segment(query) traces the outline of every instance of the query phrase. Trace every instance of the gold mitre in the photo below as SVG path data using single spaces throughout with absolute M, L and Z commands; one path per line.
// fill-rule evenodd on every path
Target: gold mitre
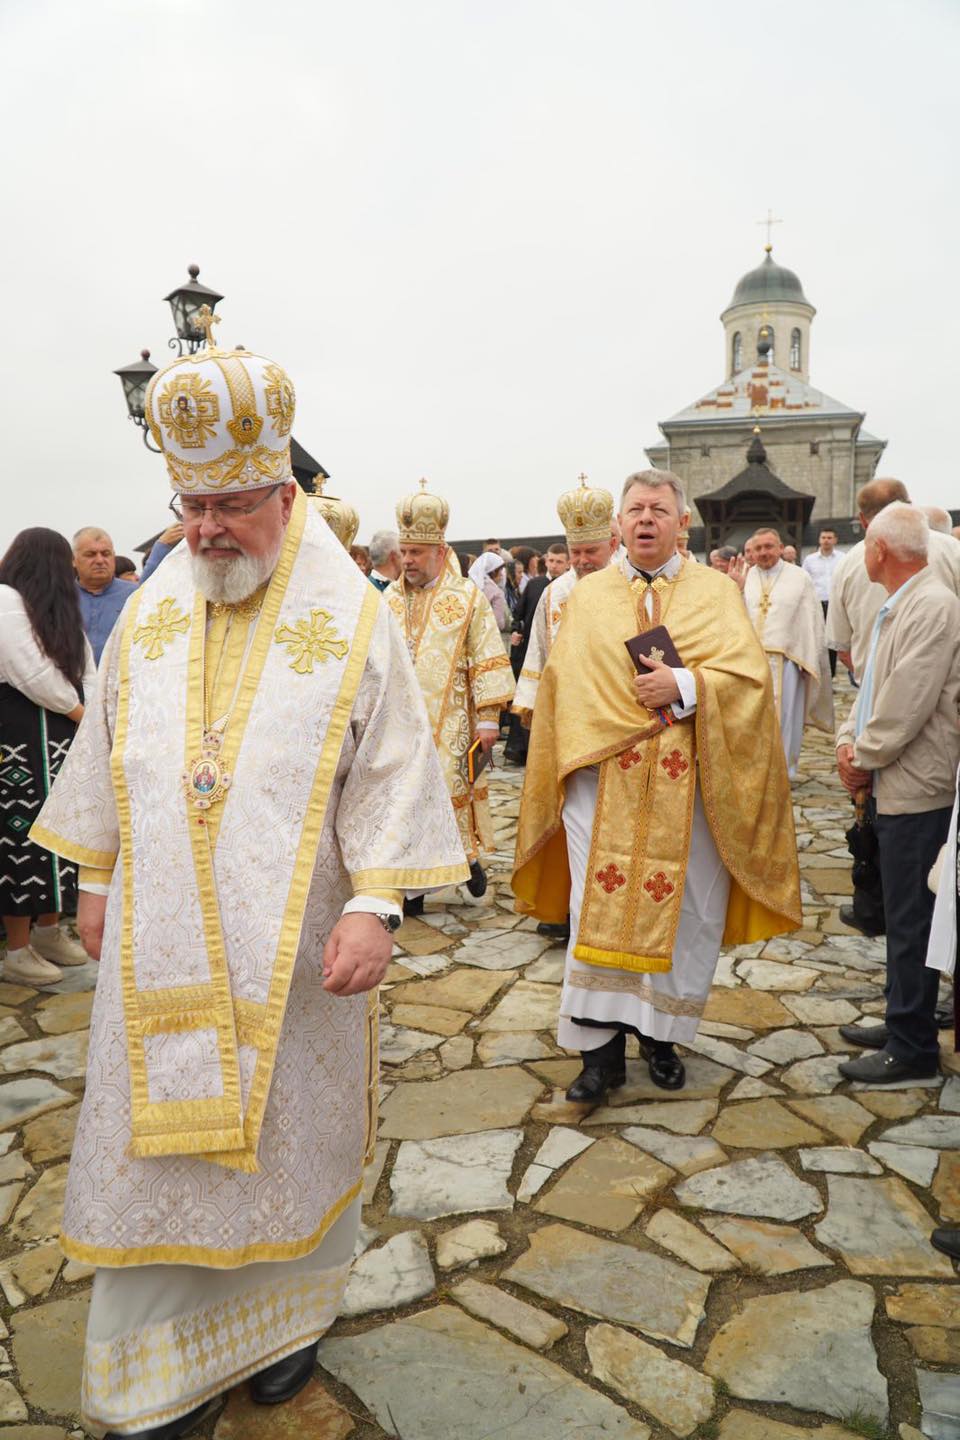
M 449 507 L 446 501 L 426 490 L 427 481 L 420 480 L 420 490 L 402 499 L 395 508 L 400 542 L 411 544 L 445 544 L 445 532 L 449 517 Z
M 146 393 L 145 409 L 151 435 L 164 454 L 173 489 L 185 494 L 212 495 L 242 491 L 293 480 L 290 453 L 290 434 L 295 412 L 295 392 L 291 380 L 278 364 L 243 349 L 225 350 L 212 345 L 212 325 L 220 319 L 203 306 L 192 323 L 207 334 L 207 347 L 173 362 L 153 376 Z
M 315 478 L 315 492 L 307 498 L 326 522 L 344 548 L 348 551 L 355 541 L 359 526 L 359 516 L 353 506 L 338 497 L 324 494 L 323 489 L 327 477 L 319 473 Z
M 594 543 L 610 539 L 614 505 L 613 495 L 607 490 L 589 486 L 585 475 L 581 473 L 578 486 L 562 495 L 557 504 L 557 511 L 562 524 L 568 544 Z

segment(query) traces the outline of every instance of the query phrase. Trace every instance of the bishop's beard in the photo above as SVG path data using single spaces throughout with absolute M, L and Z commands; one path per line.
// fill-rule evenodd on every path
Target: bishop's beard
M 235 604 L 247 598 L 269 579 L 276 567 L 281 541 L 271 552 L 257 556 L 248 555 L 235 540 L 223 538 L 219 540 L 201 541 L 199 552 L 191 556 L 194 583 L 209 602 Z M 238 549 L 241 553 L 228 561 L 215 561 L 208 558 L 206 552 L 212 549 Z

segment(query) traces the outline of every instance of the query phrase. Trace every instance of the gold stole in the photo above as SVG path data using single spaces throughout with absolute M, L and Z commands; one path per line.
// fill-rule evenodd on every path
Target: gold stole
M 475 602 L 480 593 L 471 582 L 466 593 L 461 582 L 445 567 L 436 585 L 429 589 L 413 589 L 399 579 L 386 593 L 387 603 L 402 625 L 426 706 L 435 744 L 440 750 L 443 723 L 449 711 L 458 667 L 464 652 Z

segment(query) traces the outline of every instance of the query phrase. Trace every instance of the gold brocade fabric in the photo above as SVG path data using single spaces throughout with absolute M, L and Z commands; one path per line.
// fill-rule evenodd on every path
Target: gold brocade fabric
M 426 705 L 428 717 L 467 859 L 476 859 L 480 851 L 493 848 L 494 841 L 485 772 L 472 787 L 466 775 L 466 755 L 481 719 L 497 723 L 500 710 L 509 707 L 515 689 L 512 672 L 490 604 L 473 583 L 461 577 L 445 565 L 437 584 L 427 589 L 409 587 L 402 578 L 389 586 L 383 596 L 402 627 Z
M 655 580 L 653 614 L 646 617 L 643 582 L 628 582 L 617 565 L 585 578 L 575 587 L 538 689 L 521 807 L 513 885 L 518 911 L 560 924 L 568 913 L 570 878 L 561 814 L 565 778 L 579 767 L 600 766 L 600 788 L 576 957 L 590 963 L 629 970 L 669 970 L 686 869 L 694 788 L 697 779 L 713 839 L 731 878 L 724 944 L 742 943 L 793 930 L 801 924 L 799 878 L 789 785 L 772 702 L 769 668 L 735 586 L 705 566 L 683 565 L 674 581 Z M 665 624 L 697 687 L 696 717 L 668 726 L 636 703 L 631 680 L 634 671 L 623 641 L 659 623 Z

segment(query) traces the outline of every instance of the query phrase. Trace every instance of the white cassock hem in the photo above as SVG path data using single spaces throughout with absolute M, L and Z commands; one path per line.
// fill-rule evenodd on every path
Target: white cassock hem
M 777 690 L 777 671 L 782 660 L 782 692 L 777 696 L 781 736 L 790 780 L 798 779 L 797 767 L 803 739 L 806 701 L 806 674 L 792 661 L 777 654 L 769 654 L 769 659 L 773 674 L 775 694 Z
M 730 879 L 714 844 L 697 785 L 685 884 L 670 972 L 639 973 L 584 964 L 574 957 L 596 805 L 598 771 L 593 767 L 576 771 L 567 778 L 563 814 L 571 876 L 571 938 L 568 946 L 558 1028 L 558 1043 L 565 1049 L 584 1051 L 597 1048 L 613 1037 L 617 1030 L 603 1027 L 603 1022 L 617 1021 L 652 1039 L 681 1043 L 694 1039 L 713 980 L 725 924 Z M 597 1021 L 598 1025 L 579 1025 L 578 1019 Z

